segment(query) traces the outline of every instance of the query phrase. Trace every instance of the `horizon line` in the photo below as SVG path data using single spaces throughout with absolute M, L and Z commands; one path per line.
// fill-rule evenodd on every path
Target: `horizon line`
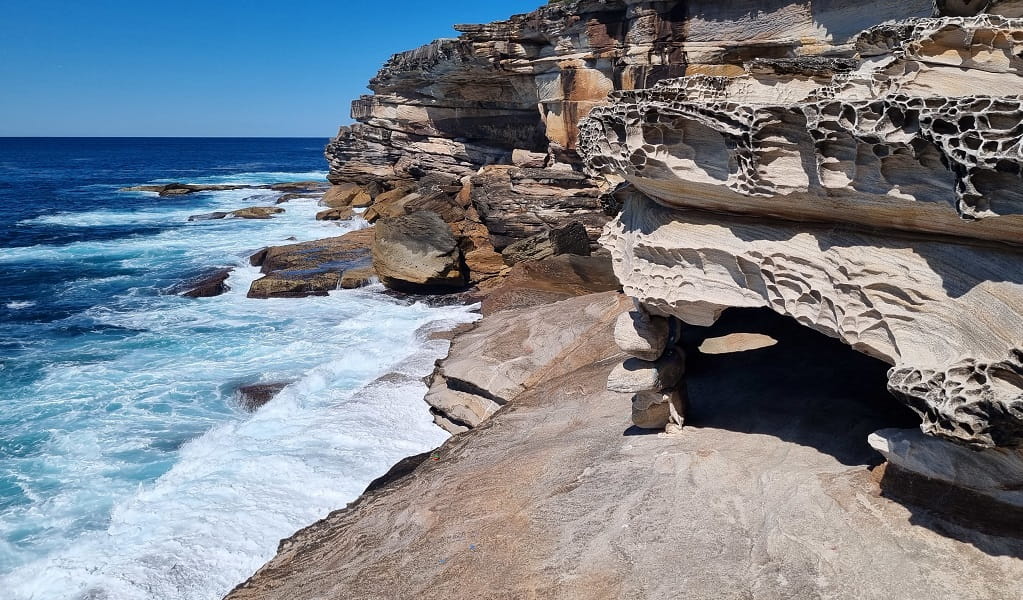
M 198 135 L 184 135 L 180 136 L 166 135 L 68 135 L 64 136 L 54 135 L 0 135 L 0 139 L 318 139 L 335 137 L 330 135 L 319 135 L 313 136 L 307 135 L 281 136 L 247 136 L 213 135 L 206 136 Z

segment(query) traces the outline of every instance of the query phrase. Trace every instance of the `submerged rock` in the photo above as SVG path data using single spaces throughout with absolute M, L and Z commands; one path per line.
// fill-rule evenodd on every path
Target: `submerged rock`
M 272 382 L 246 385 L 237 388 L 235 396 L 240 406 L 247 411 L 252 412 L 258 409 L 267 403 L 279 394 L 279 393 L 292 382 Z
M 230 214 L 227 212 L 219 211 L 215 212 L 193 215 L 189 216 L 187 220 L 191 222 L 224 219 Z
M 232 273 L 233 268 L 221 268 L 213 272 L 183 283 L 175 288 L 175 293 L 180 293 L 180 295 L 191 298 L 199 298 L 214 297 L 223 294 L 231 288 L 225 283 Z

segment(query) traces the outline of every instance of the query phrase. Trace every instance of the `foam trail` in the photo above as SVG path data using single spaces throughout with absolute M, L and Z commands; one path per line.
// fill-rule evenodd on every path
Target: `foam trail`
M 53 292 L 57 297 L 103 299 L 91 308 L 45 325 L 29 322 L 18 340 L 17 361 L 0 356 L 5 381 L 25 383 L 5 388 L 0 488 L 8 499 L 0 512 L 0 587 L 4 600 L 67 598 L 122 600 L 206 600 L 220 597 L 274 555 L 278 540 L 357 497 L 366 484 L 403 457 L 435 447 L 447 436 L 431 422 L 421 381 L 448 344 L 415 334 L 427 324 L 468 322 L 478 317 L 466 307 L 407 306 L 367 289 L 332 292 L 328 297 L 250 301 L 245 292 L 261 272 L 248 264 L 248 256 L 260 247 L 332 236 L 367 225 L 361 218 L 339 224 L 315 221 L 316 199 L 298 199 L 281 205 L 287 212 L 265 221 L 226 220 L 185 223 L 186 215 L 267 203 L 278 194 L 259 190 L 232 190 L 127 210 L 121 208 L 56 214 L 32 220 L 29 226 L 108 227 L 129 222 L 167 226 L 151 235 L 3 249 L 0 264 L 30 264 L 34 268 L 103 266 L 64 283 Z M 196 301 L 160 292 L 187 272 L 226 265 L 234 266 L 225 295 Z M 233 404 L 233 391 L 243 383 L 292 381 L 278 397 L 251 416 Z M 317 173 L 259 173 L 192 179 L 242 183 L 314 179 Z M 366 386 L 394 368 L 408 375 Z M 9 300 L 4 306 L 11 311 L 29 308 L 26 302 Z
M 385 339 L 388 347 L 353 346 L 347 354 L 314 367 L 251 418 L 235 418 L 182 447 L 177 463 L 167 474 L 114 507 L 107 530 L 86 535 L 68 549 L 22 567 L 2 582 L 13 600 L 63 597 L 137 599 L 165 598 L 194 599 L 219 598 L 273 556 L 278 540 L 355 499 L 366 484 L 402 457 L 430 449 L 443 442 L 447 435 L 434 426 L 422 400 L 427 387 L 418 379 L 430 373 L 434 361 L 446 352 L 447 342 L 418 340 L 406 325 L 420 325 L 441 319 L 453 324 L 475 318 L 466 308 L 395 307 L 375 316 L 396 329 L 371 333 Z M 348 382 L 383 374 L 378 358 L 395 347 L 413 348 L 395 362 L 406 377 L 394 378 L 354 391 Z M 397 313 L 407 310 L 418 314 L 412 321 Z

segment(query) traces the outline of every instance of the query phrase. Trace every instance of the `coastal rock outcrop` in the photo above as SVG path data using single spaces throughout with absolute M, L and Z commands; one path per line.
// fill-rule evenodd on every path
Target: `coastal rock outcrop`
M 399 600 L 422 598 L 555 598 L 563 600 L 618 598 L 883 598 L 1017 598 L 1023 593 L 1022 542 L 1016 539 L 972 531 L 880 496 L 868 467 L 877 456 L 864 442 L 872 430 L 901 425 L 885 410 L 903 408 L 880 399 L 864 381 L 884 380 L 883 368 L 834 341 L 770 313 L 772 329 L 759 329 L 726 316 L 710 331 L 690 327 L 686 350 L 695 368 L 688 374 L 694 422 L 684 435 L 629 435 L 628 396 L 602 389 L 611 368 L 625 356 L 612 346 L 616 312 L 586 310 L 582 304 L 605 305 L 616 297 L 600 294 L 515 314 L 515 322 L 553 339 L 564 326 L 567 315 L 576 315 L 570 340 L 572 368 L 535 372 L 527 388 L 479 427 L 453 438 L 399 478 L 389 477 L 354 503 L 282 541 L 277 556 L 226 598 L 232 600 L 349 598 Z M 733 355 L 701 355 L 696 349 L 705 339 L 743 332 L 768 333 L 780 342 L 775 347 Z M 491 351 L 503 350 L 510 366 L 516 353 L 489 336 Z M 616 310 L 632 308 L 624 297 Z M 791 369 L 776 370 L 783 360 Z
M 368 279 L 367 269 L 371 269 L 371 249 L 374 237 L 373 229 L 360 229 L 341 236 L 296 244 L 266 248 L 253 255 L 250 260 L 253 266 L 259 266 L 265 275 L 251 284 L 248 294 L 250 298 L 299 297 L 314 295 L 324 295 L 341 287 L 346 275 L 353 272 L 351 287 L 357 287 L 357 282 Z
M 589 240 L 585 227 L 580 223 L 574 222 L 562 227 L 556 228 L 545 231 L 515 243 L 505 248 L 501 253 L 506 263 L 511 265 L 529 260 L 538 260 L 553 256 L 564 254 L 571 254 L 588 256 L 590 252 Z
M 607 329 L 627 304 L 629 300 L 614 291 L 596 295 L 588 295 L 540 306 L 506 310 L 490 315 L 471 331 L 455 338 L 447 358 L 443 360 L 433 379 L 426 400 L 431 406 L 438 424 L 455 434 L 477 426 L 503 406 L 514 400 L 538 381 L 570 372 L 588 361 L 602 360 L 617 353 L 611 345 L 599 350 L 592 339 Z M 589 347 L 589 352 L 580 352 L 581 346 Z
M 661 82 L 648 89 L 614 92 L 608 105 L 595 108 L 581 125 L 579 147 L 591 173 L 626 186 L 615 193 L 625 204 L 601 240 L 612 252 L 624 289 L 652 314 L 694 325 L 711 325 L 728 307 L 768 307 L 889 364 L 888 390 L 920 415 L 922 432 L 977 449 L 1005 448 L 1015 456 L 1023 445 L 1023 204 L 1020 176 L 1023 171 L 1023 80 L 1020 76 L 1023 21 L 986 14 L 888 22 L 848 37 L 848 44 L 825 57 L 756 58 L 731 77 L 696 75 Z M 931 477 L 919 463 L 896 461 L 892 474 L 919 467 L 921 477 Z
M 375 226 L 375 235 L 372 250 L 373 266 L 382 282 L 390 288 L 400 291 L 429 293 L 438 290 L 455 290 L 466 286 L 463 259 L 457 241 L 445 221 L 435 212 L 419 211 L 407 215 L 381 220 Z
M 479 286 L 484 316 L 505 310 L 548 304 L 577 296 L 609 291 L 619 291 L 621 286 L 614 273 L 610 256 L 603 254 L 588 256 L 565 254 L 539 260 L 522 262 L 515 265 L 501 278 L 489 280 Z

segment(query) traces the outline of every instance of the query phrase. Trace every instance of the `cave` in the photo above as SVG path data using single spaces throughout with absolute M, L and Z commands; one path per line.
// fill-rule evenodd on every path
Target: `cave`
M 845 344 L 767 309 L 734 308 L 726 310 L 717 322 L 709 327 L 684 326 L 682 343 L 686 353 L 686 383 L 689 400 L 686 425 L 769 435 L 832 455 L 844 465 L 878 466 L 884 459 L 868 445 L 867 437 L 878 429 L 919 427 L 920 418 L 887 391 L 888 364 L 860 353 Z

